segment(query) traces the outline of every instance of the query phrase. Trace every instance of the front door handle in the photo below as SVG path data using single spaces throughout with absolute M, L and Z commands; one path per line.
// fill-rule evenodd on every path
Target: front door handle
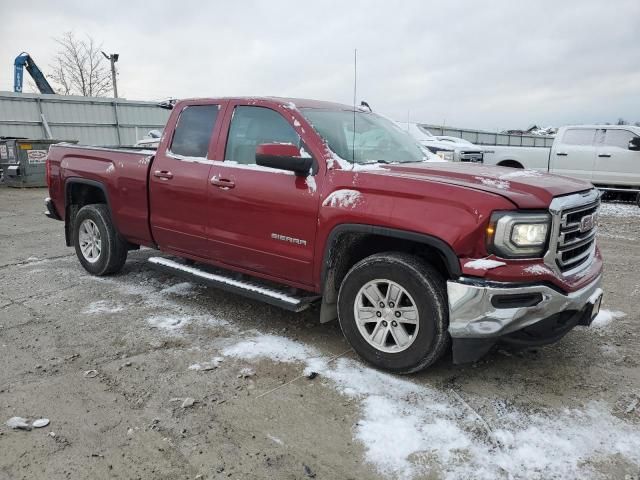
M 598 157 L 603 158 L 610 158 L 612 155 L 609 153 L 602 153 L 598 155 Z
M 232 180 L 215 176 L 210 179 L 210 183 L 215 186 L 225 189 L 230 189 L 235 187 L 235 183 Z
M 154 176 L 163 180 L 169 180 L 173 178 L 173 176 L 172 172 L 165 170 L 155 170 L 153 174 Z
M 568 153 L 564 152 L 557 152 L 556 155 L 559 156 L 568 156 Z

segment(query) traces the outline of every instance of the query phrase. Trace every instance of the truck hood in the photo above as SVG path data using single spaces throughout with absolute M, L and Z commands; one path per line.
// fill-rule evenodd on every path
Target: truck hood
M 585 181 L 531 170 L 461 163 L 440 162 L 434 163 L 426 162 L 421 163 L 382 165 L 371 170 L 371 173 L 424 181 L 443 183 L 484 191 L 507 198 L 519 208 L 526 209 L 547 209 L 554 197 L 591 189 L 593 184 Z

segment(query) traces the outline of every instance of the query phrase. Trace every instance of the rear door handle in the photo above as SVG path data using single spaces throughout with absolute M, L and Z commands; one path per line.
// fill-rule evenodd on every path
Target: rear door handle
M 164 180 L 168 180 L 173 178 L 173 174 L 169 171 L 163 170 L 157 170 L 152 174 L 156 177 Z
M 556 152 L 556 155 L 559 156 L 568 156 L 568 153 L 564 152 Z
M 217 176 L 213 176 L 210 180 L 210 183 L 215 186 L 225 189 L 230 189 L 235 187 L 235 183 L 231 180 L 230 179 L 222 178 Z
M 604 158 L 610 158 L 612 155 L 609 153 L 602 153 L 597 155 L 599 156 L 597 157 Z

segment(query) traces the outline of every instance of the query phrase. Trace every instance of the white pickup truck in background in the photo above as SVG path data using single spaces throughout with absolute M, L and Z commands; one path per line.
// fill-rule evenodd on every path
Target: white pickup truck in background
M 640 127 L 630 126 L 598 125 L 562 126 L 558 131 L 551 148 L 539 147 L 484 146 L 484 164 L 532 169 L 588 180 L 600 189 L 609 192 L 628 195 L 634 194 L 640 206 Z
M 470 162 L 479 163 L 483 163 L 483 148 L 468 141 L 463 139 L 450 136 L 435 136 L 425 128 L 418 124 L 410 122 L 395 122 L 401 129 L 406 131 L 425 148 L 437 155 L 443 160 L 450 161 Z

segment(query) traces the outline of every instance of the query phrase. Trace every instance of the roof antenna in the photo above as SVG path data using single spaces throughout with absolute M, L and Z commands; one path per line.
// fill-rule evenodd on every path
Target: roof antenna
M 352 161 L 355 167 L 355 147 L 356 125 L 356 106 L 357 84 L 357 49 L 354 49 L 354 79 L 353 102 L 353 125 L 352 148 Z

